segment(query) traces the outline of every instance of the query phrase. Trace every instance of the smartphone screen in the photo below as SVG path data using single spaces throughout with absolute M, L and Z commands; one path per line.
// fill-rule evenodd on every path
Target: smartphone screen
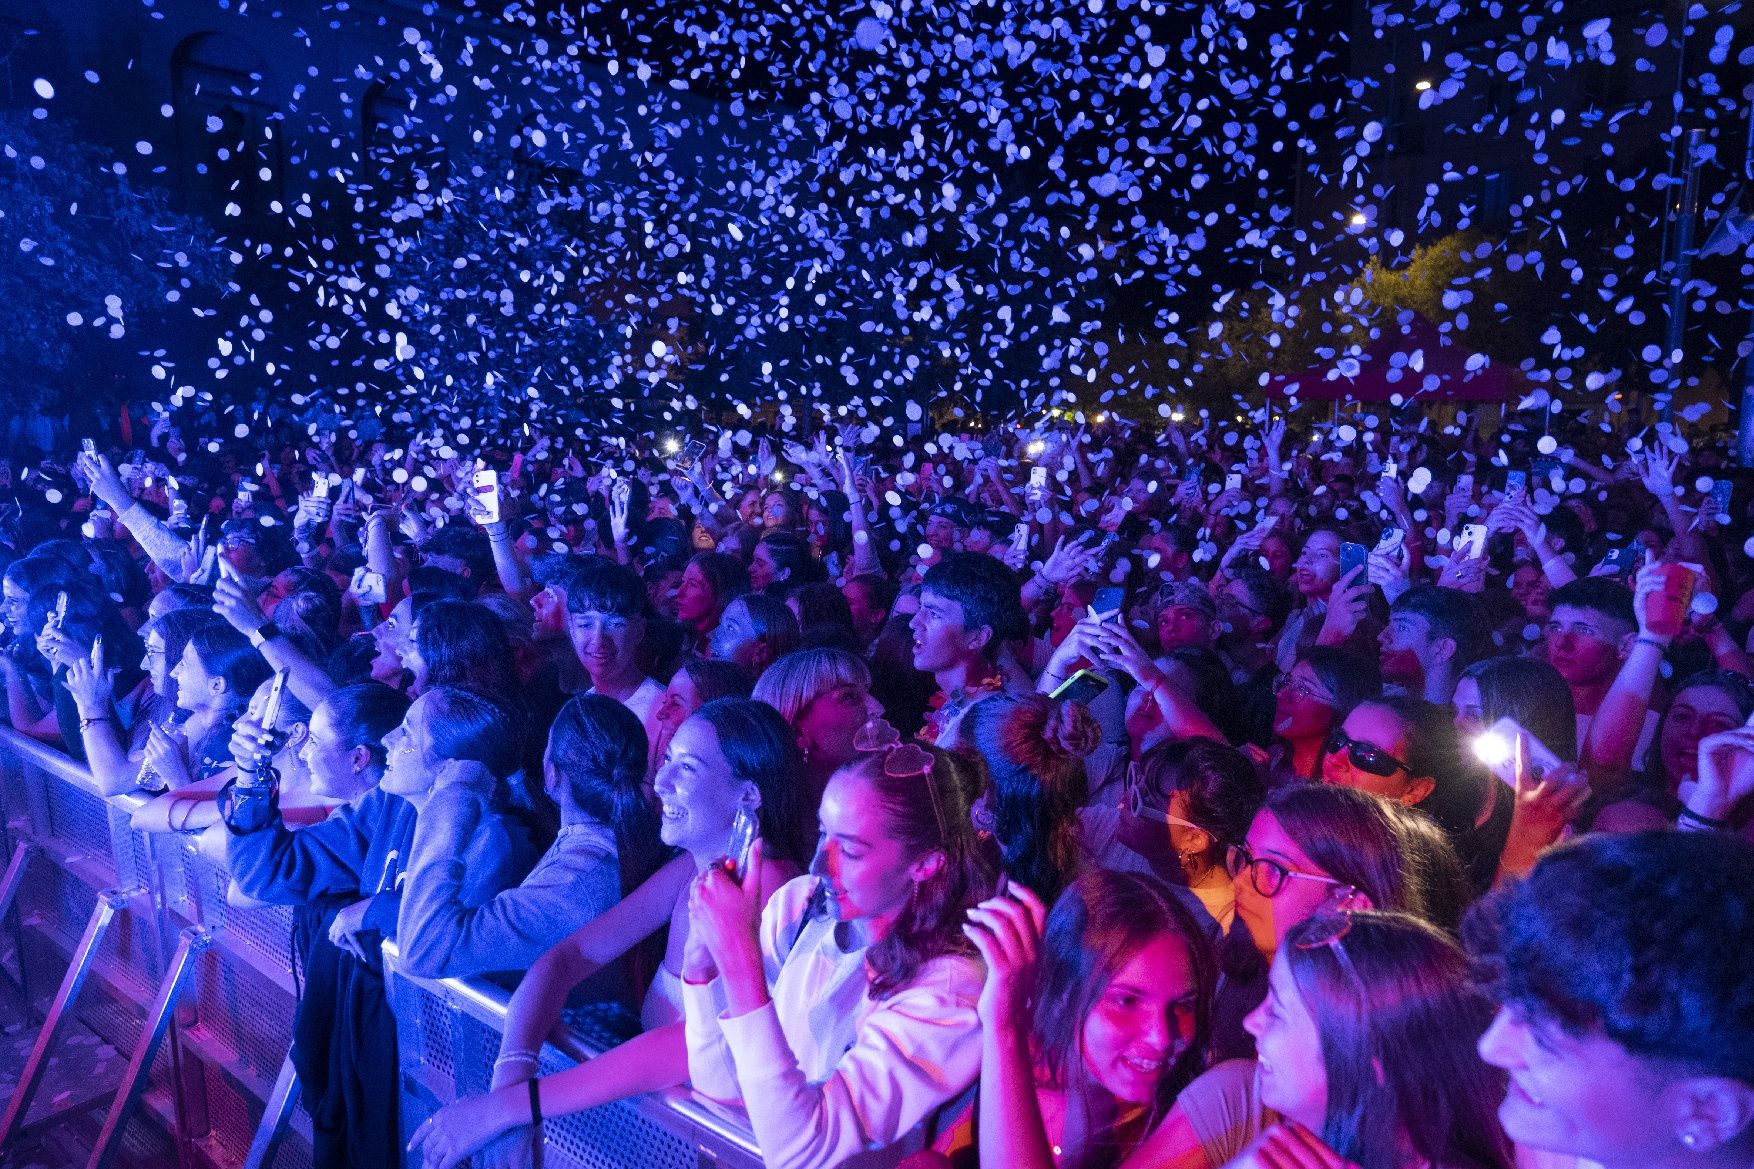
M 699 440 L 689 440 L 675 460 L 675 466 L 679 469 L 684 471 L 691 470 L 704 455 L 707 448 L 705 443 Z
M 1526 495 L 1528 483 L 1528 471 L 1514 469 L 1507 472 L 1505 494 L 1509 497 L 1516 497 Z
M 1125 588 L 1120 586 L 1108 586 L 1098 590 L 1094 596 L 1090 609 L 1093 614 L 1106 620 L 1119 614 L 1125 602 Z

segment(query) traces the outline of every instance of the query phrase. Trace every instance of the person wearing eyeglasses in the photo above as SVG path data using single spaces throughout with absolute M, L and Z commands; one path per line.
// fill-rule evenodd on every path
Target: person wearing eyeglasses
M 1516 1153 L 1495 1114 L 1506 1079 L 1474 1049 L 1491 1017 L 1491 1003 L 1472 983 L 1466 956 L 1450 936 L 1412 915 L 1357 909 L 1351 891 L 1341 888 L 1317 914 L 1290 930 L 1271 967 L 1266 998 L 1245 1021 L 1257 1044 L 1257 1059 L 1219 1064 L 1184 1089 L 1165 1124 L 1122 1168 L 1170 1164 L 1182 1169 L 1223 1165 L 1231 1169 L 1511 1169 Z
M 1429 819 L 1382 798 L 1340 787 L 1303 785 L 1274 792 L 1252 821 L 1244 842 L 1227 850 L 1226 863 L 1233 880 L 1237 921 L 1219 948 L 1223 974 L 1214 1013 L 1215 1042 L 1220 1056 L 1247 1056 L 1254 1046 L 1240 1024 L 1266 993 L 1266 968 L 1291 929 L 1315 913 L 1338 888 L 1348 888 L 1356 905 L 1410 912 L 1444 929 L 1454 930 L 1460 920 L 1467 878 L 1446 835 Z
M 1231 928 L 1235 917 L 1235 885 L 1226 866 L 1227 847 L 1241 842 L 1267 794 L 1263 779 L 1249 758 L 1233 747 L 1207 739 L 1181 739 L 1159 744 L 1128 768 L 1126 790 L 1120 806 L 1088 806 L 1079 813 L 1084 843 L 1097 867 L 1114 871 L 1151 873 L 1169 884 L 1207 929 L 1221 934 Z
M 1324 746 L 1332 729 L 1358 704 L 1382 693 L 1377 659 L 1332 647 L 1313 647 L 1302 655 L 1288 672 L 1278 675 L 1273 684 L 1272 746 L 1266 762 L 1270 786 L 1278 787 L 1319 777 Z

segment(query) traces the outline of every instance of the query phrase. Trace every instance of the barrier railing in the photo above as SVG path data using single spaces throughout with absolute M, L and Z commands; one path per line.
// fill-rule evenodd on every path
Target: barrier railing
M 0 726 L 0 813 L 6 868 L 0 876 L 0 908 L 14 969 L 0 968 L 18 987 L 36 1040 L 0 1117 L 0 1156 L 22 1137 L 106 1105 L 87 1169 L 103 1169 L 119 1157 L 185 1167 L 302 1169 L 310 1163 L 309 1131 L 288 1054 L 295 997 L 290 910 L 228 905 L 229 874 L 199 851 L 194 837 L 137 832 L 129 821 L 144 800 L 136 795 L 104 797 L 87 771 L 54 749 Z M 510 994 L 484 981 L 419 979 L 401 971 L 393 943 L 386 946 L 387 985 L 398 1028 L 403 1122 L 411 1129 L 444 1102 L 487 1088 Z M 751 1168 L 762 1164 L 745 1121 L 680 1089 L 601 1108 L 545 1124 L 545 1162 L 560 1169 L 613 1169 L 620 1166 Z M 130 1058 L 120 1076 L 89 1079 L 45 1102 L 39 1091 L 77 1024 Z M 589 1058 L 615 1040 L 586 1024 L 542 1052 L 545 1074 Z

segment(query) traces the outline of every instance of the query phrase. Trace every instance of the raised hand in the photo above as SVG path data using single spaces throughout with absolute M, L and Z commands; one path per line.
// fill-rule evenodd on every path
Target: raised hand
M 1098 559 L 1097 549 L 1088 543 L 1089 535 L 1083 534 L 1072 538 L 1070 542 L 1064 537 L 1057 540 L 1051 553 L 1040 569 L 1040 576 L 1053 585 L 1062 585 L 1090 574 L 1095 569 Z
M 1653 496 L 1666 503 L 1674 498 L 1674 473 L 1680 462 L 1680 455 L 1670 456 L 1655 447 L 1648 447 L 1634 463 L 1640 481 Z
M 114 691 L 114 682 L 120 671 L 106 667 L 104 651 L 100 643 L 93 648 L 92 656 L 75 655 L 68 661 L 64 684 L 75 703 L 82 718 L 94 718 L 108 713 Z
M 1744 726 L 1708 736 L 1699 742 L 1697 781 L 1684 795 L 1685 806 L 1697 816 L 1714 821 L 1727 820 L 1738 807 L 1754 796 L 1754 727 Z
M 1022 885 L 1011 884 L 1002 892 L 967 910 L 968 922 L 961 928 L 984 960 L 987 972 L 977 1004 L 977 1014 L 984 1028 L 1009 1027 L 1027 1033 L 1029 1027 L 1030 989 L 1037 964 L 1046 909 L 1038 896 Z

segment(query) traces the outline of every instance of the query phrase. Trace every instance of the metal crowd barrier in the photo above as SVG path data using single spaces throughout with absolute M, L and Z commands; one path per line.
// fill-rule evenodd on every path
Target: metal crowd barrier
M 35 1039 L 0 1118 L 0 1159 L 25 1136 L 106 1107 L 86 1166 L 101 1169 L 121 1161 L 199 1169 L 302 1169 L 310 1164 L 309 1123 L 297 1103 L 297 1081 L 287 1056 L 296 994 L 288 909 L 228 906 L 226 871 L 198 852 L 194 837 L 136 832 L 129 823 L 141 796 L 103 797 L 86 769 L 53 749 L 0 726 L 0 842 L 6 867 L 0 874 L 0 915 L 14 968 L 0 973 L 15 983 Z M 400 1042 L 402 1120 L 409 1131 L 443 1102 L 487 1088 L 509 992 L 483 981 L 418 979 L 400 971 L 392 944 L 386 947 L 387 984 Z M 544 1163 L 557 1169 L 617 1169 L 622 1166 L 752 1168 L 762 1164 L 745 1121 L 678 1089 L 546 1123 Z M 119 1077 L 101 1076 L 47 1099 L 38 1094 L 79 1027 L 130 1058 Z M 579 1030 L 543 1050 L 543 1071 L 554 1072 L 601 1051 L 613 1037 Z

